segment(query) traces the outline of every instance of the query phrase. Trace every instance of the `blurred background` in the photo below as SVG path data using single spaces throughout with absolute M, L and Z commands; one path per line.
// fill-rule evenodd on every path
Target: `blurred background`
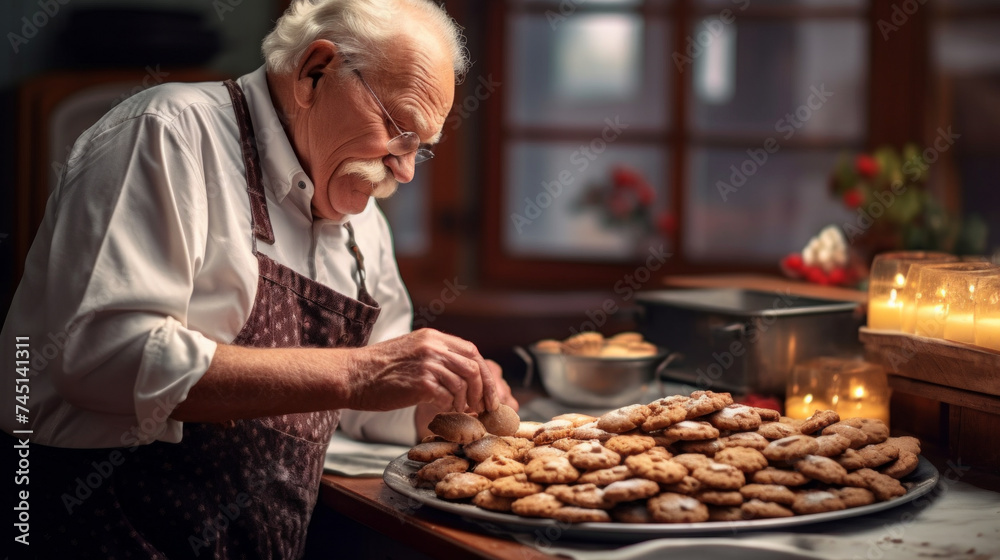
M 991 254 L 1000 244 L 1000 25 L 1000 2 L 987 0 L 541 0 L 447 1 L 443 4 L 465 29 L 474 66 L 458 89 L 436 158 L 420 168 L 415 180 L 382 205 L 393 226 L 401 271 L 413 297 L 417 324 L 465 335 L 502 363 L 510 359 L 510 346 L 548 337 L 563 338 L 587 325 L 614 333 L 631 325 L 635 291 L 661 287 L 668 276 L 732 273 L 779 274 L 779 260 L 802 247 L 827 224 L 842 226 L 860 259 L 885 248 L 938 248 Z M 23 259 L 70 146 L 78 134 L 124 97 L 163 82 L 219 80 L 250 72 L 262 63 L 258 45 L 288 0 L 6 0 L 0 7 L 8 54 L 0 63 L 2 210 L 0 229 L 4 314 L 20 275 Z M 851 186 L 867 153 L 881 174 L 906 181 L 907 190 L 887 200 Z M 892 155 L 905 147 L 919 158 L 915 167 Z

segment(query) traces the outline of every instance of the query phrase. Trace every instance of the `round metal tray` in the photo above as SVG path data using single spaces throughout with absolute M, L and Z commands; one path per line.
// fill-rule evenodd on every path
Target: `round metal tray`
M 739 532 L 788 528 L 861 516 L 892 508 L 909 502 L 927 493 L 934 488 L 939 478 L 938 470 L 925 458 L 920 457 L 917 469 L 900 482 L 908 489 L 906 494 L 888 501 L 837 511 L 780 518 L 738 521 L 664 524 L 587 523 L 569 524 L 550 519 L 529 518 L 485 510 L 469 503 L 453 502 L 438 498 L 432 489 L 413 487 L 415 472 L 424 464 L 408 460 L 405 454 L 391 461 L 384 472 L 383 480 L 393 490 L 422 504 L 472 520 L 485 523 L 513 532 L 529 532 L 556 526 L 562 536 L 583 540 L 618 541 L 636 541 L 663 537 L 701 535 L 724 535 Z

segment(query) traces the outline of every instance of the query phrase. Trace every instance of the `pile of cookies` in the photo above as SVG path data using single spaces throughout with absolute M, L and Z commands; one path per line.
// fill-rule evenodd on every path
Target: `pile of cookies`
M 606 338 L 600 332 L 586 331 L 574 335 L 562 341 L 551 339 L 540 340 L 533 345 L 534 351 L 546 353 L 560 353 L 568 355 L 610 358 L 630 358 L 647 357 L 657 355 L 657 346 L 644 340 L 640 333 L 632 332 L 625 332 Z
M 920 443 L 915 437 L 889 437 L 888 427 L 880 420 L 864 418 L 841 419 L 835 411 L 818 411 L 805 421 L 780 416 L 776 411 L 734 403 L 731 394 L 697 391 L 688 396 L 669 396 L 650 403 L 629 405 L 597 417 L 567 413 L 542 423 L 515 421 L 506 410 L 481 420 L 462 414 L 439 415 L 430 427 L 437 436 L 411 448 L 407 458 L 422 463 L 413 478 L 417 487 L 433 487 L 440 499 L 467 501 L 487 510 L 573 522 L 677 523 L 775 518 L 840 510 L 903 496 L 907 490 L 899 480 L 917 468 Z

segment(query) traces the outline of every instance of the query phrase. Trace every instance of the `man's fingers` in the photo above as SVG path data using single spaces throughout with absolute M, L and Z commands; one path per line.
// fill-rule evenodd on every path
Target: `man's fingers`
M 467 397 L 468 385 L 466 381 L 462 376 L 452 372 L 447 368 L 434 368 L 434 374 L 439 384 L 449 392 L 450 396 L 447 405 L 457 411 L 464 411 L 468 403 Z
M 481 358 L 479 359 L 482 384 L 482 396 L 483 404 L 486 410 L 491 411 L 495 410 L 500 405 L 500 400 L 493 372 L 485 359 Z

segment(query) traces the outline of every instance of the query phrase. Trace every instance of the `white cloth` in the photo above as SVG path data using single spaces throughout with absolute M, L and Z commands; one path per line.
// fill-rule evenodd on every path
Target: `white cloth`
M 18 424 L 13 414 L 3 415 L 0 425 L 6 432 L 31 427 L 35 443 L 66 447 L 109 447 L 182 439 L 182 423 L 167 417 L 209 367 L 217 344 L 232 342 L 251 313 L 259 272 L 251 243 L 250 211 L 237 125 L 229 95 L 221 82 L 194 84 L 167 84 L 144 91 L 117 106 L 77 139 L 29 253 L 24 274 L 0 336 L 4 348 L 14 349 L 15 337 L 30 337 L 31 362 L 29 424 Z M 258 144 L 275 244 L 257 243 L 258 250 L 299 273 L 352 297 L 357 295 L 357 267 L 342 223 L 312 217 L 313 185 L 296 158 L 272 104 L 263 67 L 239 79 L 248 101 Z M 367 269 L 367 289 L 383 308 L 370 339 L 373 344 L 409 332 L 413 309 L 395 263 L 388 223 L 373 201 L 361 214 L 350 217 Z M 341 424 L 350 436 L 413 444 L 416 438 L 412 408 L 384 413 L 345 412 Z M 14 401 L 14 382 L 10 378 L 0 389 L 4 403 Z

